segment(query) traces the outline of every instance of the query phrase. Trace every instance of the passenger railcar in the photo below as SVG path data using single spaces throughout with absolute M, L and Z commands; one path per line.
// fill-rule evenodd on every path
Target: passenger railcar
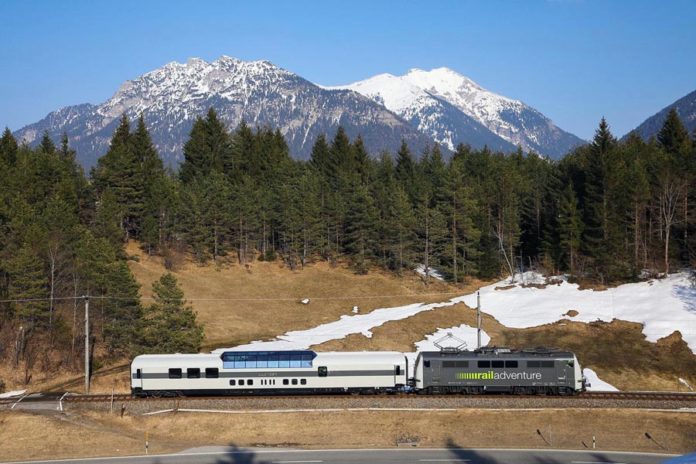
M 543 349 L 515 351 L 502 348 L 485 348 L 480 350 L 470 351 L 445 350 L 437 352 L 420 352 L 416 359 L 411 384 L 416 391 L 427 393 L 457 393 L 476 394 L 496 392 L 519 394 L 541 394 L 564 395 L 574 394 L 585 390 L 585 385 L 579 362 L 573 353 Z
M 135 358 L 131 366 L 132 394 L 143 396 L 152 395 L 201 395 L 222 394 L 226 395 L 304 393 L 333 393 L 356 392 L 362 393 L 395 392 L 405 387 L 407 380 L 407 361 L 404 353 L 390 352 L 330 352 L 318 353 L 311 351 L 237 351 L 222 350 L 207 354 L 142 355 Z

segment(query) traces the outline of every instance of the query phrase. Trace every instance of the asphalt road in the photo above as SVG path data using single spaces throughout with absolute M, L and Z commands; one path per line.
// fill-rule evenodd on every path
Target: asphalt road
M 243 449 L 232 447 L 207 447 L 188 450 L 179 454 L 124 457 L 96 458 L 44 461 L 25 461 L 36 463 L 115 464 L 322 464 L 354 464 L 358 463 L 381 464 L 441 464 L 454 463 L 477 464 L 658 464 L 674 457 L 667 455 L 597 451 L 515 450 L 479 450 L 454 448 L 446 449 L 394 449 L 372 450 L 313 450 Z M 685 460 L 684 464 L 696 461 Z

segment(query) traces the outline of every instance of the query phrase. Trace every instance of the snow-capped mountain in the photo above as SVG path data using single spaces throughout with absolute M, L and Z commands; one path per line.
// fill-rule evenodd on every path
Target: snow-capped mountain
M 292 154 L 300 159 L 308 157 L 315 139 L 320 133 L 332 137 L 340 124 L 351 138 L 361 135 L 369 152 L 376 153 L 384 149 L 396 150 L 404 138 L 417 154 L 432 140 L 423 135 L 397 115 L 371 100 L 351 91 L 322 88 L 267 61 L 247 62 L 225 56 L 211 62 L 193 58 L 184 63 L 173 62 L 125 83 L 110 99 L 99 105 L 86 104 L 67 107 L 51 113 L 43 120 L 20 129 L 14 135 L 30 144 L 37 142 L 45 130 L 57 141 L 62 132 L 66 132 L 83 165 L 90 167 L 105 153 L 120 116 L 125 113 L 133 120 L 142 113 L 151 132 L 153 140 L 166 163 L 174 166 L 183 159 L 182 150 L 193 123 L 198 116 L 204 116 L 211 106 L 231 130 L 244 119 L 251 126 L 267 126 L 280 129 L 288 142 Z
M 328 87 L 334 89 L 344 88 L 355 91 L 383 105 L 408 121 L 417 129 L 450 150 L 454 150 L 457 144 L 466 143 L 475 148 L 486 146 L 492 149 L 507 152 L 514 151 L 517 147 L 491 131 L 477 120 L 462 111 L 447 100 L 427 91 L 406 79 L 389 74 L 380 74 L 369 79 L 346 86 Z
M 476 128 L 482 137 L 480 125 L 508 144 L 521 145 L 525 151 L 532 151 L 555 158 L 561 157 L 572 148 L 585 142 L 579 138 L 555 126 L 552 121 L 536 110 L 519 101 L 496 94 L 485 89 L 470 79 L 448 68 L 438 68 L 430 71 L 414 69 L 402 76 L 382 74 L 349 85 L 333 87 L 354 90 L 380 103 L 412 123 L 421 131 L 430 135 L 436 140 L 450 148 L 459 141 L 472 141 L 454 137 L 453 127 L 459 129 L 462 137 L 468 136 L 470 131 Z M 434 108 L 441 108 L 444 102 L 460 112 L 459 121 L 453 121 L 451 111 L 435 111 Z M 490 140 L 491 135 L 485 135 Z
M 664 108 L 654 115 L 644 121 L 635 130 L 642 138 L 646 140 L 658 134 L 662 127 L 669 111 L 673 108 L 675 109 L 685 127 L 691 135 L 696 132 L 696 90 L 685 96 Z

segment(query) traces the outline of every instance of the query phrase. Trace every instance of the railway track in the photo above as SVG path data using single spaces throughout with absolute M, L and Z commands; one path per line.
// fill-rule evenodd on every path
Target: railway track
M 696 393 L 670 392 L 625 392 L 587 392 L 574 396 L 515 395 L 466 395 L 472 397 L 485 399 L 514 398 L 529 398 L 555 400 L 553 399 L 580 400 L 589 399 L 663 401 L 686 401 L 696 403 Z M 63 401 L 68 403 L 87 402 L 101 402 L 148 401 L 169 400 L 176 399 L 189 401 L 218 400 L 224 400 L 233 399 L 239 401 L 258 399 L 259 396 L 248 395 L 226 396 L 190 396 L 168 397 L 152 397 L 142 398 L 127 394 L 96 394 L 94 395 L 67 395 Z M 285 398 L 289 400 L 306 399 L 337 398 L 343 395 L 271 395 L 275 399 L 281 399 Z M 380 397 L 393 399 L 397 402 L 401 399 L 411 399 L 417 395 L 403 394 L 381 395 Z M 452 398 L 460 395 L 427 395 L 428 398 Z M 17 400 L 0 400 L 0 404 L 8 402 L 13 402 Z

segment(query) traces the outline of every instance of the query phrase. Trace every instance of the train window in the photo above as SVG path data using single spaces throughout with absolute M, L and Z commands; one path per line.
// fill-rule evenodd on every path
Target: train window
M 283 385 L 287 385 L 289 384 L 289 380 L 287 379 L 283 379 Z
M 321 377 L 327 377 L 328 375 L 328 371 L 327 367 L 323 366 L 319 366 L 321 367 L 318 367 L 318 376 Z
M 246 385 L 253 385 L 253 379 L 248 379 L 246 383 L 248 384 Z
M 510 360 L 512 361 L 505 361 L 505 367 L 508 368 L 518 368 L 518 361 L 514 360 Z
M 296 385 L 298 384 L 298 380 L 296 379 L 292 379 L 291 383 L 293 384 L 291 385 Z
M 467 361 L 455 361 L 455 367 L 460 368 L 468 368 L 469 366 L 469 362 Z
M 288 354 L 280 354 L 279 357 L 279 363 L 278 367 L 281 368 L 286 368 L 290 367 L 290 355 Z
M 537 368 L 541 367 L 540 362 L 541 361 L 527 361 L 527 367 L 530 368 Z
M 236 381 L 235 379 L 231 379 L 229 382 L 230 386 L 236 386 Z
M 541 361 L 541 367 L 544 368 L 553 368 L 554 366 L 554 361 Z
M 168 370 L 169 378 L 172 379 L 181 379 L 182 377 L 182 369 L 180 368 L 171 368 Z
M 277 353 L 270 353 L 268 356 L 267 368 L 278 368 L 279 366 L 279 354 Z
M 219 372 L 218 368 L 206 368 L 205 371 L 205 377 L 208 378 L 218 378 L 219 376 Z
M 478 368 L 488 368 L 492 367 L 489 365 L 491 365 L 490 361 L 478 361 L 478 365 L 477 363 Z
M 200 368 L 187 368 L 187 378 L 200 378 Z
M 135 378 L 137 379 L 141 379 L 142 377 L 142 373 L 141 369 L 137 369 L 136 372 Z
M 269 355 L 267 354 L 259 354 L 257 358 L 256 365 L 257 368 L 264 368 L 268 367 L 268 361 Z
M 238 382 L 239 385 L 242 386 L 244 385 L 244 379 L 239 379 Z
M 307 380 L 305 379 L 301 379 L 300 382 L 301 385 L 305 385 L 307 384 Z
M 395 366 L 395 375 L 401 375 L 401 366 L 397 366 L 399 365 Z
M 500 360 L 495 360 L 491 362 L 493 368 L 503 368 L 504 366 L 504 361 Z
M 423 365 L 425 367 L 429 368 L 431 365 L 430 361 L 428 360 L 424 360 Z
M 452 368 L 456 367 L 455 361 L 443 361 L 442 363 L 442 367 L 445 368 Z

